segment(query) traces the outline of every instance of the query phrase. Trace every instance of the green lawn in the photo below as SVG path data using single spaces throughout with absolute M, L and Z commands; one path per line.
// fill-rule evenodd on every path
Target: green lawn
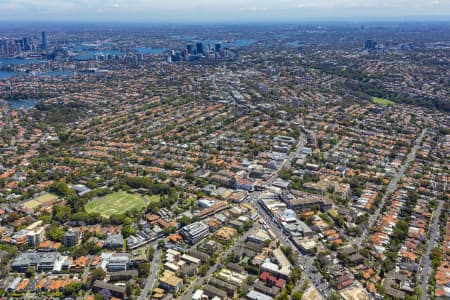
M 144 198 L 137 194 L 131 194 L 121 191 L 120 192 L 116 192 L 94 200 L 86 204 L 85 208 L 86 212 L 91 213 L 97 212 L 98 213 L 105 217 L 108 217 L 115 214 L 121 214 L 133 209 L 141 210 L 147 206 L 148 200 L 144 199 Z
M 382 105 L 393 105 L 396 103 L 392 101 L 387 99 L 375 97 L 372 97 L 372 101 L 377 104 Z

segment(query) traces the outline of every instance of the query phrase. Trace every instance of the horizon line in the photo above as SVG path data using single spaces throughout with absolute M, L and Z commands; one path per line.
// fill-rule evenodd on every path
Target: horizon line
M 27 19 L 8 19 L 0 20 L 0 24 L 10 24 L 15 23 L 28 24 L 32 23 L 51 24 L 57 23 L 61 24 L 65 23 L 78 24 L 121 24 L 152 25 L 254 25 L 293 25 L 300 24 L 323 23 L 357 24 L 368 23 L 450 23 L 450 15 L 445 15 L 401 16 L 395 17 L 363 17 L 365 16 L 353 17 L 323 18 L 323 19 L 316 18 L 299 20 L 260 20 L 256 19 L 252 20 L 192 20 L 188 19 L 184 20 L 123 20 L 106 19 L 102 20 L 86 19 L 87 20 L 78 19 L 45 20 L 37 19 L 33 20 Z

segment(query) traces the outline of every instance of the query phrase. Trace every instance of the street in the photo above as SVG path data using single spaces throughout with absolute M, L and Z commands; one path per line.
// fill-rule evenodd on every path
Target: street
M 218 257 L 215 265 L 209 268 L 207 273 L 204 277 L 199 277 L 196 281 L 192 283 L 186 291 L 181 297 L 182 300 L 191 300 L 196 288 L 204 285 L 206 280 L 211 278 L 213 274 L 217 269 L 220 263 L 222 265 L 221 258 L 225 258 L 239 245 L 245 241 L 248 235 L 252 234 L 256 231 L 255 229 L 256 225 L 256 221 L 252 228 L 240 236 L 236 242 L 228 249 Z
M 418 275 L 419 281 L 418 279 L 420 289 L 422 292 L 421 300 L 427 299 L 429 278 L 431 271 L 431 262 L 430 255 L 432 250 L 437 246 L 437 242 L 439 238 L 440 231 L 439 230 L 439 220 L 444 201 L 439 201 L 438 206 L 433 215 L 433 220 L 430 226 L 429 231 L 429 236 L 426 251 L 422 258 Z
M 298 142 L 295 148 L 283 162 L 280 167 L 276 170 L 266 182 L 266 184 L 270 185 L 271 184 L 278 178 L 279 172 L 285 168 L 290 168 L 291 164 L 292 161 L 299 152 L 301 148 L 303 148 L 306 142 L 306 140 L 305 136 L 303 132 L 301 132 L 298 139 Z
M 427 129 L 425 128 L 416 140 L 414 145 L 407 157 L 406 161 L 404 162 L 399 170 L 390 182 L 380 203 L 374 214 L 369 217 L 368 224 L 367 226 L 358 238 L 355 238 L 354 245 L 360 247 L 363 241 L 365 241 L 369 232 L 369 228 L 373 227 L 378 219 L 381 213 L 386 201 L 392 194 L 397 188 L 398 184 L 403 176 L 408 166 L 415 160 L 416 154 L 419 149 L 423 139 L 426 133 Z
M 344 138 L 340 139 L 342 140 L 339 140 L 337 144 L 333 146 L 333 148 L 328 151 L 324 154 L 324 159 L 327 160 L 329 156 L 333 154 L 340 146 L 344 141 Z
M 313 263 L 314 259 L 311 257 L 303 255 L 297 248 L 281 230 L 278 226 L 261 206 L 257 201 L 257 197 L 258 193 L 256 191 L 256 196 L 251 195 L 249 199 L 254 207 L 257 209 L 260 216 L 267 224 L 278 238 L 281 244 L 290 246 L 298 255 L 298 263 L 303 269 L 304 276 L 307 276 L 311 284 L 315 286 L 319 293 L 326 298 L 330 295 L 332 291 L 322 276 Z M 267 186 L 271 184 L 278 178 L 279 172 L 285 168 L 290 168 L 292 161 L 303 147 L 306 143 L 306 138 L 305 133 L 301 132 L 296 146 L 282 164 L 272 175 L 266 182 Z
M 154 246 L 155 250 L 152 262 L 151 263 L 150 271 L 148 279 L 146 284 L 139 297 L 139 300 L 143 300 L 147 299 L 149 292 L 153 289 L 156 279 L 157 279 L 158 271 L 159 264 L 161 252 L 159 248 L 157 247 L 157 243 L 153 243 L 152 246 Z

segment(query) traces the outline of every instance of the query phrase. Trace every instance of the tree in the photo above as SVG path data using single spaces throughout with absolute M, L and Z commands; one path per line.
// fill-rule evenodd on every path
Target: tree
M 69 283 L 69 284 L 65 286 L 63 291 L 65 296 L 76 296 L 82 288 L 81 283 L 77 282 L 73 282 L 75 283 Z
M 294 284 L 290 281 L 286 284 L 286 289 L 289 295 L 291 294 L 294 288 Z
M 300 268 L 298 266 L 294 266 L 292 270 L 289 278 L 292 283 L 295 283 L 300 280 L 302 276 L 302 272 Z
M 127 282 L 126 285 L 126 293 L 129 297 L 132 296 L 133 290 L 132 286 L 130 282 Z
M 97 269 L 95 269 L 90 272 L 90 278 L 92 282 L 96 281 L 97 280 L 104 280 L 105 276 L 106 278 L 106 273 L 103 269 L 99 268 Z
M 94 255 L 98 254 L 101 250 L 101 247 L 100 247 L 95 243 L 91 241 L 89 241 L 79 246 L 74 248 L 71 254 L 72 256 L 77 257 L 89 255 Z
M 116 225 L 120 225 L 124 224 L 126 217 L 124 214 L 114 214 L 110 216 L 109 219 L 111 223 L 111 224 Z
M 297 257 L 295 253 L 291 247 L 289 246 L 281 246 L 280 248 L 287 257 L 291 263 L 295 265 L 297 262 Z
M 150 264 L 148 263 L 141 263 L 140 265 L 139 263 L 138 269 L 139 277 L 148 277 L 150 272 Z
M 63 229 L 59 226 L 55 224 L 53 224 L 49 226 L 47 230 L 47 235 L 50 240 L 56 241 L 61 242 L 64 234 Z
M 414 289 L 415 295 L 417 298 L 417 299 L 421 299 L 422 298 L 422 294 L 423 292 L 417 285 Z
M 174 227 L 167 227 L 163 229 L 164 234 L 167 235 L 174 233 L 176 230 L 176 228 Z
M 208 264 L 211 266 L 215 265 L 217 261 L 217 258 L 213 255 L 212 257 L 211 255 L 208 261 Z
M 71 211 L 70 207 L 64 206 L 54 206 L 53 209 L 53 216 L 54 220 L 64 223 L 71 219 Z
M 259 275 L 260 271 L 261 270 L 257 267 L 251 265 L 247 265 L 249 266 L 246 266 L 246 271 L 247 269 L 248 273 L 252 274 Z
M 103 218 L 100 213 L 89 213 L 86 222 L 91 225 L 101 223 Z
M 199 275 L 201 276 L 205 276 L 207 274 L 209 267 L 210 266 L 205 264 L 203 265 L 199 268 Z
M 159 213 L 160 209 L 160 203 L 155 201 L 152 201 L 148 206 L 146 211 L 155 214 Z
M 244 226 L 244 230 L 247 231 L 251 228 L 252 228 L 253 224 L 253 221 L 249 220 L 246 222 L 245 222 Z
M 104 300 L 105 299 L 103 295 L 101 294 L 95 294 L 94 297 L 95 300 Z
M 26 270 L 25 275 L 28 279 L 29 278 L 33 277 L 35 273 L 35 269 L 31 267 L 30 267 Z
M 190 224 L 191 223 L 191 219 L 187 216 L 184 216 L 180 218 L 179 223 L 181 227 L 183 227 Z
M 401 241 L 405 240 L 407 235 L 409 226 L 407 221 L 403 220 L 399 220 L 394 228 L 393 235 L 393 240 Z
M 432 259 L 432 264 L 433 268 L 437 268 L 440 265 L 442 257 L 442 254 L 439 248 L 437 247 L 433 249 L 430 254 L 430 258 Z
M 87 223 L 88 218 L 88 214 L 86 212 L 82 211 L 72 214 L 71 219 L 74 221 L 83 221 Z
M 47 215 L 41 215 L 38 219 L 42 221 L 46 224 L 50 224 L 51 222 L 51 218 L 52 218 L 51 216 L 46 214 Z
M 57 181 L 59 182 L 55 182 L 49 186 L 49 191 L 58 195 L 59 196 L 63 197 L 67 197 L 68 195 L 76 193 L 74 191 L 70 189 L 66 183 L 61 181 Z
M 344 219 L 341 215 L 337 215 L 335 219 L 336 225 L 341 228 L 343 228 L 344 224 L 345 224 L 345 220 Z
M 283 290 L 276 299 L 277 300 L 289 300 L 289 296 L 287 291 L 288 290 L 284 289 Z
M 126 238 L 130 236 L 135 234 L 136 233 L 136 229 L 134 227 L 130 226 L 126 225 L 128 226 L 123 226 L 122 230 L 122 234 L 124 238 Z
M 148 260 L 151 261 L 152 261 L 154 257 L 155 249 L 153 246 L 150 246 L 148 252 Z
M 293 293 L 291 299 L 294 300 L 301 300 L 303 296 L 303 293 L 301 291 L 297 291 Z
M 341 300 L 341 298 L 336 292 L 332 292 L 329 297 L 328 299 L 331 300 Z

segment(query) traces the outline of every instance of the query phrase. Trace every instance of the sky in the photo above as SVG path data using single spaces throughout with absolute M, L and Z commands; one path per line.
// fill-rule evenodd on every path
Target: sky
M 0 20 L 9 21 L 27 20 L 32 21 L 91 21 L 156 22 L 196 22 L 285 21 L 345 20 L 365 21 L 391 19 L 407 19 L 411 20 L 425 18 L 429 20 L 446 20 L 445 16 L 450 16 L 450 0 L 0 0 Z

